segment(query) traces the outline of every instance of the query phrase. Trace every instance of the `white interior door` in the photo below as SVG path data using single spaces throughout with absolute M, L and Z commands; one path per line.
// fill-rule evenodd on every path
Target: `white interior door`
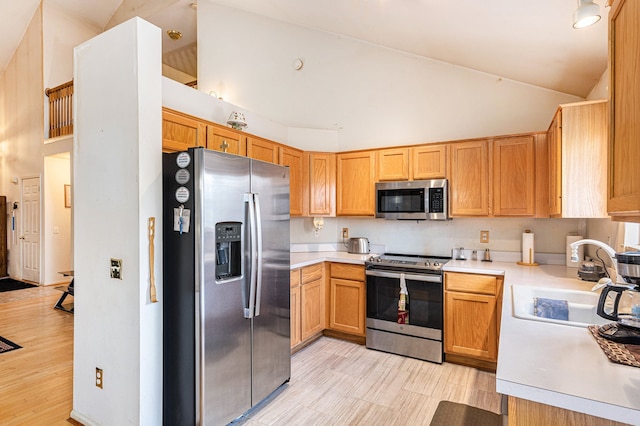
M 22 230 L 21 234 L 22 248 L 22 279 L 39 283 L 40 257 L 40 178 L 29 178 L 22 181 Z

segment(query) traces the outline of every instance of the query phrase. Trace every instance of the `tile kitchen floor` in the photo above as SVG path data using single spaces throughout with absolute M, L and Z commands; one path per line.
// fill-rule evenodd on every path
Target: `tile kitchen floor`
M 266 402 L 237 422 L 247 426 L 274 425 L 428 425 L 440 400 L 446 400 L 463 403 L 500 413 L 501 397 L 495 392 L 495 374 L 481 371 L 468 367 L 447 363 L 441 365 L 367 349 L 360 345 L 326 337 L 322 338 L 292 356 L 291 381 Z

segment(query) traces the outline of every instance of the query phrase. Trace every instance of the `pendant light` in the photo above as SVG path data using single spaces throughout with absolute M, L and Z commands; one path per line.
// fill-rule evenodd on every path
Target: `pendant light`
M 592 0 L 578 0 L 578 7 L 575 11 L 573 15 L 573 28 L 578 29 L 587 27 L 598 22 L 601 18 L 599 5 Z

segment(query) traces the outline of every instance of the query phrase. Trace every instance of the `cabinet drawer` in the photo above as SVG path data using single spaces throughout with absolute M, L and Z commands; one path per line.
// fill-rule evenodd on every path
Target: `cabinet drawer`
M 301 271 L 299 268 L 290 271 L 290 288 L 294 288 L 299 286 L 301 282 Z
M 306 284 L 317 280 L 323 278 L 323 263 L 318 263 L 318 264 L 307 266 L 302 268 L 302 279 L 301 283 Z
M 476 274 L 457 273 L 445 272 L 445 289 L 451 291 L 457 291 L 469 293 L 475 293 L 495 295 L 497 294 L 498 280 L 496 276 Z
M 347 264 L 337 263 L 331 263 L 331 278 L 339 278 L 362 281 L 365 281 L 365 274 L 364 267 L 360 265 Z

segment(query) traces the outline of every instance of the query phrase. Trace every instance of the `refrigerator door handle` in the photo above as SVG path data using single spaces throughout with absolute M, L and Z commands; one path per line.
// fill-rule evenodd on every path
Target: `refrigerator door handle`
M 259 195 L 254 193 L 255 213 L 256 217 L 255 218 L 257 238 L 257 261 L 256 284 L 255 316 L 259 316 L 260 312 L 260 305 L 262 282 L 262 268 L 263 264 L 262 249 L 262 221 L 260 204 L 259 199 Z
M 255 253 L 257 245 L 257 233 L 255 227 L 255 205 L 253 200 L 254 194 L 248 192 L 245 196 L 245 202 L 248 203 L 249 213 L 249 225 L 250 247 L 250 257 L 251 261 L 249 283 L 249 295 L 248 306 L 244 308 L 244 317 L 249 319 L 253 318 L 256 293 L 256 287 L 257 257 Z

